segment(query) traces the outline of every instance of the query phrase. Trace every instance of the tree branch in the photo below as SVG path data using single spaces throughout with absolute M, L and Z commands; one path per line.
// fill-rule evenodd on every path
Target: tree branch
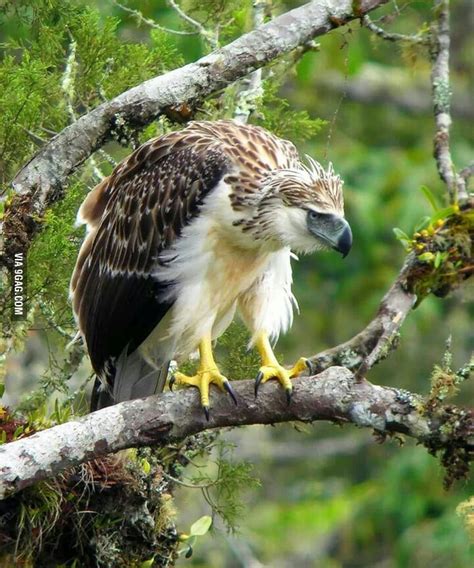
M 323 75 L 319 75 L 315 80 L 318 90 L 324 89 L 331 96 L 335 93 L 339 95 L 344 94 L 347 99 L 367 105 L 379 104 L 385 107 L 389 105 L 414 115 L 425 114 L 431 114 L 433 110 L 430 87 L 420 75 L 414 78 L 410 72 L 402 71 L 394 67 L 370 63 L 366 63 L 356 76 L 346 77 L 338 71 L 333 69 L 327 69 Z M 453 117 L 468 120 L 474 120 L 474 109 L 471 101 L 472 97 L 468 90 L 461 87 L 458 92 L 453 94 L 451 109 Z
M 407 257 L 405 263 L 395 281 L 382 299 L 374 319 L 358 334 L 348 341 L 314 356 L 309 359 L 313 372 L 319 372 L 334 365 L 341 365 L 352 370 L 358 369 L 356 377 L 361 378 L 379 361 L 386 357 L 396 345 L 397 334 L 407 315 L 415 303 L 417 298 L 409 283 L 413 272 L 416 268 L 416 259 L 413 254 Z
M 450 196 L 450 200 L 453 204 L 458 200 L 464 200 L 468 198 L 465 181 L 462 177 L 457 174 L 452 159 L 450 149 L 450 129 L 452 121 L 450 112 L 451 92 L 449 72 L 450 27 L 449 22 L 449 0 L 436 0 L 435 5 L 436 20 L 432 26 L 431 33 L 430 50 L 432 65 L 431 80 L 433 105 L 436 130 L 434 141 L 434 154 L 440 178 L 445 182 Z
M 212 410 L 209 422 L 205 419 L 195 388 L 122 403 L 93 413 L 80 419 L 45 430 L 23 439 L 0 446 L 0 499 L 86 461 L 126 448 L 178 442 L 190 435 L 209 429 L 256 424 L 271 424 L 296 420 L 306 422 L 325 420 L 341 423 L 350 423 L 375 430 L 383 437 L 396 433 L 408 435 L 423 443 L 433 452 L 441 451 L 462 452 L 469 457 L 474 449 L 474 411 L 452 407 L 425 406 L 421 398 L 406 391 L 374 385 L 364 380 L 357 382 L 350 370 L 340 367 L 333 367 L 314 377 L 306 377 L 294 380 L 294 394 L 291 404 L 287 405 L 284 391 L 275 382 L 263 385 L 256 401 L 253 381 L 241 381 L 233 383 L 239 401 L 237 410 L 228 395 L 213 393 Z
M 356 3 L 346 0 L 336 2 L 316 0 L 290 11 L 193 63 L 147 81 L 125 92 L 81 117 L 42 147 L 40 151 L 15 177 L 12 184 L 16 194 L 6 211 L 4 220 L 5 248 L 1 264 L 10 267 L 15 252 L 25 251 L 41 224 L 41 219 L 47 207 L 62 196 L 68 176 L 119 130 L 125 127 L 142 128 L 162 114 L 172 113 L 179 116 L 183 105 L 194 106 L 208 96 L 214 94 L 229 84 L 302 45 L 306 44 L 313 38 L 363 16 L 388 0 L 361 0 Z
M 236 109 L 234 115 L 234 119 L 242 123 L 246 123 L 251 113 L 255 110 L 257 103 L 263 96 L 262 79 L 262 69 L 258 69 L 242 80 L 242 86 L 236 102 Z M 253 19 L 254 29 L 261 27 L 264 21 L 265 13 L 268 7 L 267 0 L 253 0 Z
M 427 38 L 421 33 L 411 35 L 389 32 L 377 25 L 373 22 L 368 15 L 367 15 L 362 18 L 362 24 L 375 34 L 383 39 L 387 41 L 394 42 L 403 42 L 424 44 L 428 44 Z
M 164 27 L 159 24 L 153 20 L 145 17 L 143 15 L 139 10 L 132 9 L 120 3 L 116 0 L 111 1 L 119 8 L 135 17 L 138 23 L 143 23 L 155 29 L 157 29 L 167 33 L 178 35 L 195 35 L 199 34 L 199 31 L 186 31 L 176 30 Z

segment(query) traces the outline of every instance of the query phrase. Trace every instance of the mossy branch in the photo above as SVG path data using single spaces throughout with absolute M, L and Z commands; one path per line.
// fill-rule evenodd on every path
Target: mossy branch
M 412 308 L 418 306 L 429 293 L 439 297 L 444 297 L 460 286 L 474 274 L 474 265 L 472 247 L 474 240 L 474 199 L 470 198 L 459 207 L 455 207 L 450 215 L 443 219 L 439 219 L 425 230 L 415 234 L 407 244 L 409 251 L 403 266 L 394 282 L 382 299 L 376 314 L 370 323 L 360 332 L 348 341 L 313 356 L 310 360 L 313 372 L 319 372 L 333 365 L 341 365 L 352 370 L 356 370 L 356 377 L 365 377 L 369 370 L 378 362 L 386 358 L 397 345 L 398 339 L 398 332 Z
M 2 445 L 0 449 L 0 498 L 16 492 L 37 482 L 56 475 L 74 466 L 125 448 L 166 444 L 182 440 L 189 436 L 209 429 L 256 424 L 270 424 L 293 421 L 311 422 L 321 420 L 351 424 L 372 429 L 383 437 L 398 433 L 413 437 L 434 453 L 440 452 L 448 465 L 454 463 L 465 475 L 467 466 L 460 468 L 459 461 L 468 462 L 474 449 L 474 411 L 450 406 L 427 406 L 421 397 L 399 389 L 376 386 L 364 380 L 357 381 L 351 371 L 342 367 L 333 367 L 318 375 L 295 379 L 293 401 L 287 405 L 284 391 L 275 383 L 266 383 L 260 390 L 258 400 L 254 396 L 254 382 L 248 380 L 235 382 L 234 386 L 238 399 L 238 409 L 227 395 L 213 391 L 213 402 L 210 420 L 206 420 L 194 388 L 122 403 L 93 413 L 83 418 L 53 427 L 26 438 Z

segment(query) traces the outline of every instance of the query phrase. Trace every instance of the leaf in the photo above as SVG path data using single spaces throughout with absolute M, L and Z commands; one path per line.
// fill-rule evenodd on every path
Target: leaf
M 185 555 L 185 558 L 188 559 L 192 557 L 193 551 L 193 549 L 190 545 Z
M 149 474 L 151 470 L 151 466 L 147 459 L 143 458 L 141 462 L 141 466 L 144 473 L 147 475 Z
M 193 536 L 204 536 L 209 530 L 212 524 L 212 518 L 206 514 L 194 522 L 190 529 L 190 534 Z
M 439 210 L 439 206 L 437 203 L 436 198 L 429 188 L 426 186 L 421 186 L 420 189 L 424 195 L 425 197 L 431 205 L 434 211 L 438 211 Z
M 402 230 L 398 228 L 394 227 L 393 230 L 394 233 L 398 240 L 405 240 L 409 241 L 410 239 L 408 235 Z
M 457 211 L 456 207 L 455 206 L 451 206 L 446 208 L 440 209 L 438 209 L 437 213 L 431 218 L 431 222 L 433 223 L 439 220 L 445 219 L 446 218 L 456 213 Z
M 425 252 L 427 253 L 424 253 L 419 256 L 418 255 L 418 260 L 423 261 L 430 262 L 428 261 L 434 260 L 432 259 L 436 256 L 434 254 L 430 252 Z
M 434 267 L 438 269 L 441 264 L 442 260 L 442 256 L 440 252 L 441 251 L 437 251 L 435 256 L 434 263 Z
M 21 425 L 16 428 L 13 435 L 13 440 L 19 439 L 18 438 L 19 436 L 24 433 L 24 427 Z
M 5 385 L 4 383 L 0 383 L 0 398 L 4 395 L 5 389 Z
M 402 230 L 396 227 L 392 229 L 398 241 L 400 241 L 403 246 L 405 250 L 409 250 L 410 246 L 410 242 L 411 240 L 409 236 Z
M 425 228 L 429 225 L 432 220 L 433 219 L 428 216 L 424 216 L 415 227 L 414 232 L 418 232 Z
M 155 556 L 154 556 L 149 559 L 140 563 L 140 568 L 151 568 L 154 564 Z

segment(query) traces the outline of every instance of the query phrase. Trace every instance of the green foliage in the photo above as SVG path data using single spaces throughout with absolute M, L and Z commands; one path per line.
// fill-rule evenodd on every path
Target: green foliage
M 0 96 L 0 160 L 2 176 L 0 183 L 6 184 L 17 168 L 35 152 L 38 141 L 63 128 L 71 119 L 71 110 L 77 116 L 139 83 L 158 74 L 183 64 L 183 58 L 177 48 L 175 37 L 151 28 L 146 42 L 124 42 L 119 35 L 119 18 L 102 15 L 97 9 L 84 3 L 70 0 L 52 3 L 39 0 L 33 3 L 23 0 L 7 3 L 1 15 L 3 27 L 11 33 L 9 39 L 2 44 L 2 59 L 0 65 L 0 81 L 3 86 Z
M 193 546 L 195 545 L 197 537 L 205 536 L 208 532 L 212 525 L 212 518 L 208 515 L 204 515 L 192 524 L 190 528 L 189 534 L 184 534 L 184 533 L 180 535 L 180 541 L 185 542 L 186 546 L 177 553 L 180 554 L 184 554 L 186 558 L 191 558 L 193 551 Z
M 6 184 L 16 168 L 34 151 L 35 145 L 28 133 L 32 132 L 40 138 L 45 137 L 41 127 L 47 128 L 51 130 L 59 130 L 66 124 L 65 115 L 58 103 L 62 99 L 60 91 L 58 74 L 50 72 L 49 65 L 46 61 L 34 59 L 30 52 L 24 51 L 20 62 L 12 55 L 6 55 L 3 59 L 0 66 L 0 81 L 3 87 L 0 96 L 0 134 L 1 146 L 0 150 L 1 176 L 0 183 Z
M 255 376 L 258 370 L 260 363 L 260 359 L 255 349 L 249 349 L 250 335 L 244 325 L 236 320 L 228 329 L 219 340 L 217 347 L 220 360 L 222 361 L 222 369 L 227 376 L 233 380 L 243 380 L 251 378 Z
M 191 478 L 193 484 L 198 484 L 206 501 L 210 506 L 213 513 L 219 515 L 227 529 L 232 532 L 237 529 L 236 523 L 241 520 L 245 509 L 242 500 L 242 493 L 259 485 L 259 480 L 252 475 L 253 466 L 249 463 L 242 461 L 235 461 L 230 459 L 233 446 L 227 443 L 218 442 L 216 446 L 217 456 L 214 463 L 216 472 L 212 475 L 205 471 L 198 470 Z
M 300 143 L 313 138 L 327 122 L 318 118 L 311 118 L 307 110 L 295 111 L 287 100 L 278 95 L 278 84 L 274 79 L 271 81 L 264 81 L 263 85 L 264 93 L 261 103 L 257 108 L 258 112 L 255 122 L 260 125 L 266 128 L 280 137 L 290 139 L 296 143 Z
M 63 314 L 68 313 L 70 325 L 72 324 L 68 302 L 68 295 L 69 283 L 79 248 L 84 232 L 83 228 L 75 228 L 74 224 L 78 208 L 85 197 L 89 188 L 81 181 L 76 181 L 69 186 L 65 198 L 46 212 L 44 227 L 42 231 L 31 247 L 28 258 L 29 278 L 28 284 L 30 295 L 42 303 L 49 304 L 59 323 Z
M 249 29 L 251 25 L 251 0 L 246 0 L 236 3 L 223 0 L 208 0 L 204 3 L 199 0 L 184 0 L 181 5 L 185 11 L 197 21 L 201 23 L 205 30 L 216 37 L 220 45 L 225 45 Z M 207 45 L 206 51 L 211 49 L 211 45 Z

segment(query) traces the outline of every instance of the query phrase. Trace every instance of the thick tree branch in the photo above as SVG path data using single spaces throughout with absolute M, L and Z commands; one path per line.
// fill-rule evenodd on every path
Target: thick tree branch
M 173 443 L 193 434 L 209 429 L 256 424 L 271 424 L 296 420 L 306 422 L 325 420 L 341 423 L 350 423 L 375 430 L 382 436 L 399 433 L 413 437 L 433 451 L 462 451 L 470 455 L 474 448 L 474 412 L 453 407 L 425 407 L 421 398 L 405 391 L 377 386 L 365 381 L 355 381 L 350 370 L 340 367 L 333 367 L 314 377 L 295 379 L 293 401 L 287 406 L 285 394 L 277 383 L 263 384 L 256 401 L 253 381 L 240 381 L 233 384 L 239 401 L 237 409 L 227 395 L 213 391 L 210 421 L 206 421 L 195 389 L 186 389 L 176 393 L 168 393 L 123 403 L 98 411 L 78 420 L 66 423 L 0 447 L 0 499 L 39 481 L 58 474 L 66 469 L 84 462 L 125 448 Z
M 39 227 L 46 208 L 61 196 L 68 177 L 95 151 L 116 133 L 125 127 L 140 128 L 148 124 L 162 114 L 178 116 L 184 104 L 192 107 L 208 96 L 300 46 L 306 44 L 312 39 L 362 16 L 386 2 L 388 0 L 361 0 L 356 3 L 349 0 L 335 2 L 317 0 L 290 11 L 193 63 L 142 83 L 84 115 L 47 143 L 17 175 L 12 183 L 16 194 L 5 215 L 4 232 L 6 240 L 2 263 L 9 267 L 15 252 L 26 250 Z

